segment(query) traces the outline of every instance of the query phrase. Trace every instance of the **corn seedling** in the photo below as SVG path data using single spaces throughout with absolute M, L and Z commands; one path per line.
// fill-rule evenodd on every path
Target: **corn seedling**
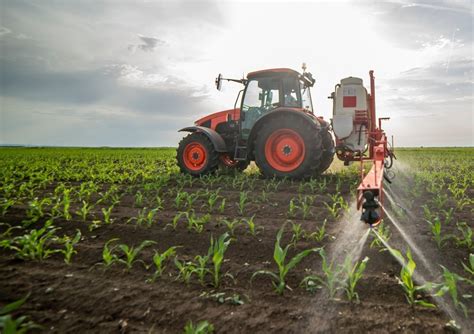
M 102 254 L 103 265 L 107 268 L 109 267 L 118 260 L 117 256 L 113 253 L 117 245 L 115 245 L 111 247 L 108 245 L 120 239 L 117 238 L 113 238 L 106 242 L 103 249 Z
M 316 228 L 316 231 L 309 233 L 310 232 L 305 232 L 304 238 L 308 240 L 313 240 L 317 242 L 321 242 L 327 236 L 326 231 L 326 229 L 327 219 L 325 219 L 321 227 Z
M 101 209 L 103 216 L 105 224 L 110 224 L 114 221 L 113 220 L 110 216 L 111 216 L 111 213 L 114 207 L 113 205 L 107 208 L 103 208 Z
M 369 258 L 365 257 L 361 262 L 352 263 L 352 256 L 347 256 L 344 263 L 344 273 L 347 277 L 344 288 L 347 297 L 349 301 L 355 300 L 358 304 L 359 300 L 359 295 L 355 290 L 358 282 L 362 277 L 363 273 L 365 270 Z
M 240 223 L 240 220 L 238 219 L 234 219 L 230 220 L 226 219 L 221 220 L 221 221 L 226 227 L 230 234 L 230 236 L 234 237 L 235 233 L 235 230 Z
M 212 255 L 211 258 L 213 266 L 211 273 L 213 277 L 213 284 L 215 288 L 219 286 L 221 274 L 220 273 L 221 267 L 224 259 L 224 255 L 231 241 L 229 237 L 228 233 L 224 233 L 215 241 L 211 235 L 210 245 L 209 249 L 208 254 Z
M 211 271 L 206 267 L 208 266 L 209 258 L 210 254 L 202 256 L 203 255 L 198 255 L 195 257 L 196 263 L 194 270 L 194 272 L 197 276 L 200 283 L 203 285 L 205 284 L 205 276 Z
M 413 279 L 413 276 L 416 268 L 416 264 L 411 255 L 411 251 L 408 249 L 406 253 L 407 260 L 405 260 L 404 256 L 397 250 L 390 248 L 389 250 L 398 260 L 402 265 L 400 273 L 400 277 L 397 277 L 398 282 L 402 287 L 404 291 L 407 302 L 413 307 L 416 305 L 420 305 L 426 307 L 435 308 L 435 305 L 421 299 L 416 299 L 416 294 L 418 291 L 422 291 L 426 290 L 429 284 L 425 284 L 420 286 L 416 285 Z
M 466 318 L 468 315 L 466 306 L 460 301 L 460 297 L 458 291 L 458 282 L 465 281 L 465 279 L 455 273 L 448 270 L 448 269 L 441 265 L 443 272 L 443 283 L 436 285 L 439 289 L 434 296 L 443 296 L 448 291 L 450 295 L 455 307 L 462 310 Z
M 0 247 L 9 249 L 15 252 L 17 257 L 24 259 L 37 260 L 41 261 L 47 258 L 51 255 L 55 253 L 61 252 L 61 250 L 48 248 L 51 244 L 57 241 L 56 232 L 59 228 L 52 226 L 53 222 L 51 219 L 46 222 L 42 228 L 29 231 L 29 233 L 9 239 L 0 240 Z
M 454 208 L 450 208 L 449 210 L 442 210 L 443 213 L 445 217 L 444 222 L 445 224 L 449 225 L 452 221 L 453 220 Z
M 135 262 L 139 262 L 138 261 L 143 263 L 143 261 L 139 260 L 136 259 L 138 255 L 144 248 L 154 244 L 156 244 L 156 242 L 149 240 L 144 240 L 138 247 L 130 246 L 123 244 L 118 245 L 118 247 L 122 252 L 125 256 L 125 260 L 120 258 L 117 261 L 124 264 L 126 266 L 127 270 L 130 270 Z
M 314 293 L 315 289 L 323 287 L 326 288 L 328 292 L 331 299 L 334 299 L 336 294 L 338 290 L 342 288 L 342 283 L 340 278 L 343 268 L 339 266 L 335 265 L 333 261 L 329 262 L 326 256 L 324 249 L 320 249 L 320 255 L 322 259 L 322 268 L 323 274 L 321 277 L 316 275 L 312 275 L 308 276 L 303 279 L 302 283 L 305 284 L 307 290 Z
M 441 227 L 442 227 L 439 217 L 435 217 L 432 221 L 427 221 L 430 226 L 433 237 L 439 249 L 441 249 L 443 245 L 445 238 L 443 238 L 442 233 Z
M 292 226 L 292 237 L 291 242 L 294 248 L 296 245 L 301 238 L 305 233 L 305 230 L 303 229 L 301 224 L 291 222 Z
M 194 210 L 189 211 L 191 212 L 186 212 L 185 214 L 188 221 L 188 230 L 194 230 L 199 233 L 203 232 L 204 225 L 209 222 L 211 218 L 211 214 L 206 214 L 201 217 L 197 217 L 194 212 Z
M 165 227 L 171 226 L 174 229 L 172 230 L 176 230 L 177 226 L 178 223 L 182 216 L 186 216 L 187 214 L 187 212 L 178 212 L 174 217 L 171 224 L 167 224 Z
M 92 206 L 88 204 L 85 200 L 84 201 L 83 199 L 81 208 L 77 211 L 76 212 L 77 215 L 81 217 L 83 221 L 86 221 L 88 215 L 92 208 Z
M 457 245 L 466 247 L 469 251 L 470 250 L 474 249 L 473 236 L 473 232 L 471 227 L 466 224 L 468 223 L 463 222 L 462 223 L 458 223 L 457 226 L 458 229 L 461 233 L 461 237 L 455 237 L 455 238 Z
M 248 231 L 252 236 L 256 236 L 258 234 L 258 230 L 261 229 L 263 229 L 263 227 L 257 226 L 256 225 L 254 221 L 255 214 L 253 216 L 247 219 L 248 218 L 242 218 L 241 222 L 246 225 L 247 225 L 248 229 Z
M 223 214 L 225 209 L 226 200 L 227 199 L 223 198 L 220 205 L 218 210 L 220 214 Z
M 164 201 L 158 194 L 155 199 L 156 205 L 156 210 L 159 211 L 163 210 L 164 206 Z
M 143 195 L 139 190 L 135 195 L 135 206 L 140 207 L 138 206 L 142 206 L 143 202 Z
M 151 279 L 151 281 L 155 281 L 157 278 L 161 277 L 165 269 L 165 264 L 168 259 L 176 255 L 176 246 L 174 246 L 169 248 L 165 251 L 162 253 L 157 252 L 159 251 L 155 251 L 155 252 L 152 259 L 155 266 L 155 271 Z
M 242 215 L 244 214 L 245 207 L 248 197 L 248 192 L 242 191 L 241 191 L 239 195 L 239 202 L 237 206 L 238 206 L 238 210 L 241 216 Z
M 11 199 L 2 199 L 2 200 L 0 203 L 0 211 L 3 217 L 4 216 L 5 216 L 9 208 L 13 206 L 15 204 L 15 200 Z
M 391 234 L 389 226 L 385 225 L 385 223 L 382 219 L 382 221 L 377 227 L 377 233 L 381 239 L 387 243 L 389 240 L 391 236 Z M 373 239 L 370 245 L 370 248 L 376 247 L 380 248 L 380 252 L 381 251 L 387 250 L 382 242 L 377 236 L 373 236 Z
M 201 321 L 194 325 L 192 321 L 188 321 L 184 328 L 184 333 L 187 334 L 210 334 L 214 332 L 214 326 L 207 321 Z
M 278 271 L 274 272 L 266 270 L 262 270 L 255 272 L 252 276 L 251 281 L 258 275 L 268 275 L 272 279 L 272 283 L 275 289 L 278 294 L 282 294 L 287 286 L 286 283 L 286 277 L 289 272 L 293 268 L 312 252 L 316 252 L 321 249 L 316 248 L 308 249 L 301 252 L 297 254 L 293 257 L 287 262 L 286 260 L 287 254 L 291 244 L 289 244 L 283 248 L 281 246 L 281 240 L 285 225 L 278 231 L 274 248 L 274 260 L 277 265 Z
M 292 198 L 290 201 L 288 210 L 287 214 L 288 218 L 294 218 L 296 213 L 296 211 L 298 208 L 297 204 L 296 206 L 296 202 L 295 198 Z
M 31 321 L 27 321 L 28 318 L 25 316 L 20 316 L 16 318 L 13 317 L 12 313 L 15 312 L 25 303 L 29 296 L 29 293 L 26 296 L 20 299 L 6 305 L 0 308 L 0 330 L 2 330 L 2 333 L 9 334 L 19 334 L 26 333 L 33 330 L 40 330 L 44 328 Z
M 61 251 L 64 255 L 64 260 L 66 264 L 70 264 L 71 262 L 72 256 L 78 252 L 74 249 L 74 247 L 80 240 L 82 235 L 81 234 L 80 230 L 76 230 L 76 235 L 72 238 L 68 236 L 66 236 L 62 238 L 62 242 L 64 242 L 64 250 Z
M 178 275 L 176 279 L 178 280 L 181 279 L 184 283 L 188 284 L 189 283 L 192 276 L 195 271 L 195 266 L 192 262 L 180 261 L 179 260 L 179 259 L 175 257 L 174 262 L 175 265 L 178 270 Z
M 470 276 L 470 277 L 474 279 L 474 254 L 471 253 L 469 256 L 469 260 L 468 265 L 462 263 L 462 265 L 464 269 Z
M 32 219 L 33 221 L 37 221 L 37 220 L 45 215 L 44 211 L 43 210 L 45 206 L 50 205 L 51 205 L 51 199 L 47 198 L 43 198 L 40 202 L 37 197 L 29 203 L 29 206 L 27 210 L 27 217 Z

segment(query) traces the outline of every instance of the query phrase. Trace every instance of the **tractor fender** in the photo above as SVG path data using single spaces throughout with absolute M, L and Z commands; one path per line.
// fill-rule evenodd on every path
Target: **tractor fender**
M 270 121 L 274 118 L 284 114 L 293 116 L 298 117 L 303 119 L 313 126 L 315 131 L 320 131 L 322 127 L 320 121 L 316 117 L 301 110 L 297 110 L 290 108 L 279 108 L 266 114 L 259 118 L 252 128 L 247 141 L 248 145 L 248 152 L 250 159 L 254 159 L 253 153 L 254 149 L 254 143 L 257 135 L 264 124 Z
M 221 135 L 214 130 L 206 127 L 200 126 L 191 126 L 179 130 L 178 132 L 199 132 L 205 134 L 209 139 L 212 143 L 216 152 L 226 152 L 228 151 L 224 140 Z

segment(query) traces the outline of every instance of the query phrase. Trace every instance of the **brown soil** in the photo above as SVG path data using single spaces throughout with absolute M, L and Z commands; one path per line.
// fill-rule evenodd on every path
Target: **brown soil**
M 237 206 L 239 193 L 227 184 L 213 185 L 222 188 L 221 194 L 227 198 L 227 208 L 223 214 L 214 214 L 202 233 L 188 231 L 184 223 L 180 223 L 176 231 L 167 226 L 177 212 L 173 204 L 173 197 L 165 195 L 165 207 L 151 227 L 126 222 L 131 217 L 136 217 L 139 209 L 134 206 L 134 197 L 129 194 L 125 195 L 113 211 L 114 223 L 89 232 L 87 226 L 91 220 L 84 222 L 74 215 L 72 221 L 58 220 L 54 223 L 61 228 L 60 234 L 74 235 L 76 228 L 82 231 L 83 238 L 78 245 L 72 264 L 66 265 L 61 256 L 57 254 L 42 262 L 16 260 L 12 253 L 2 250 L 0 254 L 0 303 L 12 301 L 31 292 L 30 298 L 20 311 L 44 327 L 44 332 L 61 333 L 107 333 L 126 332 L 180 333 L 187 321 L 206 320 L 213 324 L 217 333 L 318 333 L 361 333 L 366 332 L 389 333 L 433 333 L 450 331 L 445 325 L 450 319 L 444 312 L 420 307 L 411 308 L 406 302 L 402 289 L 396 282 L 401 267 L 389 254 L 369 247 L 370 237 L 361 255 L 370 257 L 367 269 L 357 289 L 361 303 L 349 303 L 342 294 L 337 300 L 329 300 L 323 289 L 311 294 L 298 284 L 309 272 L 320 273 L 321 260 L 317 252 L 308 256 L 289 274 L 288 284 L 292 291 L 288 290 L 281 296 L 274 292 L 269 277 L 259 276 L 251 282 L 251 276 L 255 271 L 263 269 L 274 270 L 273 251 L 277 231 L 286 220 L 289 200 L 297 194 L 298 182 L 286 184 L 270 194 L 268 203 L 258 202 L 264 181 L 258 180 L 255 189 L 249 194 L 252 201 L 245 211 L 246 218 L 255 215 L 256 224 L 264 228 L 257 236 L 251 236 L 242 225 L 237 228 L 234 239 L 225 255 L 226 260 L 222 269 L 232 274 L 235 279 L 225 278 L 220 288 L 215 289 L 210 285 L 203 286 L 194 279 L 188 284 L 176 280 L 177 272 L 172 262 L 168 264 L 165 276 L 152 283 L 145 282 L 152 276 L 152 269 L 147 269 L 140 263 L 136 263 L 131 271 L 125 271 L 123 266 L 117 264 L 106 270 L 99 264 L 104 243 L 113 238 L 120 238 L 121 243 L 137 245 L 144 240 L 154 240 L 156 245 L 145 249 L 138 257 L 150 265 L 154 248 L 162 252 L 171 246 L 180 246 L 177 253 L 180 259 L 193 259 L 197 254 L 206 254 L 211 234 L 217 236 L 226 231 L 226 227 L 217 225 L 218 217 L 239 217 Z M 299 216 L 292 221 L 301 223 L 305 230 L 314 230 L 328 215 L 324 202 L 329 200 L 328 195 L 317 195 L 311 217 L 305 220 Z M 327 250 L 345 228 L 343 222 L 329 220 L 327 227 L 330 237 L 319 243 L 303 240 L 298 242 L 296 249 L 291 248 L 290 255 L 307 248 L 324 246 Z M 467 258 L 468 252 L 449 242 L 439 255 L 440 262 L 461 273 L 460 261 Z M 410 233 L 420 245 L 431 245 L 425 249 L 432 255 L 434 249 L 426 225 L 414 223 L 410 225 Z M 223 292 L 229 297 L 237 293 L 244 302 L 242 306 L 228 302 L 221 304 L 209 295 L 216 291 Z M 16 206 L 3 219 L 4 223 L 17 224 L 25 218 L 25 207 Z M 393 227 L 391 243 L 403 245 L 403 240 Z M 197 201 L 194 206 L 196 213 L 204 214 L 206 210 L 201 208 L 204 203 Z M 342 194 L 349 200 L 349 187 L 343 184 Z M 202 187 L 196 182 L 193 187 L 184 190 L 192 193 Z M 290 227 L 288 223 L 284 245 L 291 238 Z M 97 219 L 102 219 L 99 206 L 93 211 Z M 327 194 L 335 193 L 335 185 L 330 183 Z M 467 305 L 472 318 L 474 303 Z M 350 222 L 360 224 L 360 229 L 368 228 L 360 222 Z M 167 189 L 174 187 L 171 181 Z

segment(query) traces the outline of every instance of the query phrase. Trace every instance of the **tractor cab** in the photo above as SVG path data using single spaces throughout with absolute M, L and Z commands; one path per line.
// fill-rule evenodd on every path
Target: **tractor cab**
M 241 136 L 243 140 L 247 139 L 252 128 L 258 119 L 277 108 L 281 107 L 302 109 L 309 113 L 313 112 L 310 89 L 314 82 L 310 73 L 305 73 L 302 75 L 292 69 L 272 69 L 253 72 L 249 73 L 245 82 L 245 88 L 240 109 L 241 131 Z

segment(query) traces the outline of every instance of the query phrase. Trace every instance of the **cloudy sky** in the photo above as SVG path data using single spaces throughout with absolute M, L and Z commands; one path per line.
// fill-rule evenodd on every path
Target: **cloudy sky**
M 96 0 L 50 1 L 0 0 L 0 144 L 99 146 L 175 146 L 183 134 L 176 131 L 204 115 L 232 107 L 240 85 L 226 82 L 223 92 L 215 91 L 213 80 L 220 71 L 227 77 L 241 78 L 245 73 L 263 68 L 288 67 L 299 70 L 304 61 L 317 80 L 313 90 L 313 100 L 317 114 L 331 118 L 331 101 L 326 98 L 340 79 L 349 76 L 359 76 L 368 84 L 368 70 L 376 70 L 378 115 L 391 117 L 385 128 L 399 146 L 474 146 L 473 67 L 473 6 L 471 0 L 431 1 L 283 1 L 164 1 L 160 0 L 132 1 L 100 1 Z

